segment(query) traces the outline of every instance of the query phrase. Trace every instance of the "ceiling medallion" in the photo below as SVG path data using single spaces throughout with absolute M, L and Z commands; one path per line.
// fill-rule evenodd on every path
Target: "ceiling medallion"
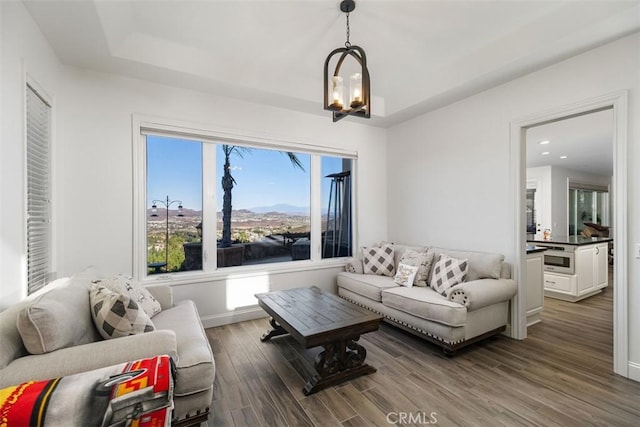
M 366 56 L 364 51 L 360 46 L 351 45 L 350 40 L 349 14 L 355 9 L 355 0 L 343 0 L 340 4 L 340 10 L 346 14 L 346 38 L 345 47 L 341 47 L 332 51 L 325 60 L 324 69 L 324 109 L 332 111 L 334 122 L 350 115 L 365 118 L 370 118 L 370 83 L 369 74 L 366 63 Z M 348 56 L 357 62 L 357 71 L 349 76 L 349 89 L 345 100 L 345 79 L 339 74 L 344 61 Z M 333 55 L 339 55 L 333 75 L 329 76 L 328 69 Z

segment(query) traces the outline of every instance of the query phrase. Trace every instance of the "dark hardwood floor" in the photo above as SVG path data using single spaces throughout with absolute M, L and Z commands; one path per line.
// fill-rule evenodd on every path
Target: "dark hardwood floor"
M 386 324 L 378 331 L 362 336 L 361 342 L 368 351 L 367 361 L 379 371 L 305 397 L 302 388 L 317 350 L 306 351 L 288 336 L 261 343 L 259 338 L 269 327 L 267 319 L 263 319 L 207 329 L 217 368 L 210 426 L 355 426 L 424 425 L 428 423 L 445 426 L 640 426 L 640 384 L 612 373 L 612 285 L 605 292 L 578 303 L 572 303 L 546 298 L 542 322 L 529 328 L 529 338 L 521 341 L 497 337 L 462 350 L 453 358 L 446 358 L 437 347 Z

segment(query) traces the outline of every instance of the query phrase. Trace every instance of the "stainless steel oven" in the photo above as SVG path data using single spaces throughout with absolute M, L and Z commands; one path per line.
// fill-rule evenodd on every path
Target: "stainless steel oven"
M 544 270 L 547 271 L 556 273 L 569 274 L 571 275 L 575 273 L 575 265 L 574 250 L 573 246 L 567 245 L 554 245 L 538 244 L 538 246 L 542 246 L 547 248 L 543 255 L 544 261 Z

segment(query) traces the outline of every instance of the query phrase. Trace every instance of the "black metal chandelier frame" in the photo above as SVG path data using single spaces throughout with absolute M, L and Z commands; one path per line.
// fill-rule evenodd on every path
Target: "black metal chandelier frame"
M 364 118 L 370 118 L 371 111 L 370 104 L 370 80 L 365 51 L 361 47 L 351 44 L 349 40 L 350 33 L 349 20 L 349 13 L 355 9 L 355 0 L 343 0 L 340 4 L 340 10 L 346 14 L 346 19 L 347 39 L 344 46 L 333 50 L 328 56 L 325 61 L 324 68 L 324 110 L 332 111 L 334 122 L 351 115 Z M 332 77 L 339 77 L 341 68 L 344 61 L 347 57 L 351 57 L 360 65 L 361 71 L 361 99 L 344 101 L 342 104 L 336 102 L 332 102 L 332 90 L 329 86 L 329 66 L 332 58 L 339 54 L 340 56 L 337 62 Z

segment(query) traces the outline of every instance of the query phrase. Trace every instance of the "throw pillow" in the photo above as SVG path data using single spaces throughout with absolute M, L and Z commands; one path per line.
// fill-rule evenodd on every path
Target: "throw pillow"
M 363 251 L 363 268 L 364 274 L 370 274 L 390 276 L 394 276 L 395 272 L 394 257 L 394 251 L 393 247 L 389 245 L 386 245 L 382 247 L 375 247 L 365 248 Z
M 31 354 L 43 354 L 60 349 L 93 342 L 99 338 L 91 317 L 89 309 L 89 286 L 69 280 L 66 284 L 46 291 L 22 308 L 18 314 L 16 325 L 25 348 Z M 0 343 L 0 347 L 4 350 L 3 343 Z
M 399 285 L 409 287 L 413 286 L 416 275 L 418 273 L 419 267 L 415 266 L 412 266 L 400 263 L 397 269 L 396 274 L 394 278 L 394 282 Z
M 144 286 L 131 277 L 123 274 L 120 274 L 113 277 L 93 281 L 93 283 L 103 286 L 112 291 L 130 296 L 146 313 L 151 318 L 161 312 L 161 305 Z
M 418 270 L 414 280 L 414 286 L 428 287 L 428 280 L 434 258 L 434 252 L 430 250 L 423 252 L 407 249 L 400 260 L 400 263 L 411 266 L 417 266 Z
M 95 285 L 90 289 L 90 301 L 91 313 L 97 328 L 101 336 L 106 339 L 116 338 L 148 332 L 155 330 L 154 326 L 148 315 L 138 305 L 131 297 L 110 290 L 103 286 Z
M 443 253 L 440 256 L 439 260 L 435 263 L 430 280 L 431 287 L 437 292 L 446 297 L 449 289 L 459 283 L 463 282 L 468 270 L 468 259 L 458 259 L 452 258 Z
M 364 270 L 363 269 L 363 264 L 362 259 L 357 258 L 348 262 L 345 266 L 345 271 L 347 272 L 359 274 L 363 274 Z

